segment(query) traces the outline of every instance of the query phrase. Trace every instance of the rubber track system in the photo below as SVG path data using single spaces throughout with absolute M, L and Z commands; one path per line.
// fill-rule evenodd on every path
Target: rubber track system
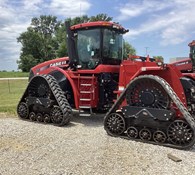
M 126 88 L 121 94 L 115 103 L 110 110 L 109 110 L 104 118 L 104 128 L 110 136 L 117 136 L 113 134 L 113 135 L 109 132 L 108 133 L 108 128 L 106 128 L 106 118 L 111 114 L 116 112 L 119 108 L 123 101 L 125 100 L 126 94 L 128 90 L 134 82 L 140 79 L 147 78 L 154 80 L 160 84 L 164 89 L 169 96 L 170 98 L 180 111 L 183 116 L 183 117 L 188 124 L 191 128 L 193 132 L 193 137 L 191 141 L 188 145 L 180 146 L 182 145 L 177 145 L 170 143 L 159 143 L 152 141 L 146 141 L 138 139 L 132 139 L 134 140 L 149 143 L 161 145 L 174 148 L 181 149 L 188 149 L 192 147 L 195 143 L 195 121 L 191 114 L 188 111 L 181 101 L 177 95 L 168 83 L 162 78 L 158 76 L 150 75 L 142 75 L 137 77 L 130 82 L 128 84 Z M 116 135 L 122 138 L 128 138 L 125 133 L 124 133 L 120 135 Z M 181 118 L 176 117 L 175 120 L 176 121 Z
M 39 122 L 50 123 L 51 121 L 54 125 L 61 126 L 67 125 L 69 123 L 72 116 L 72 109 L 67 100 L 64 94 L 64 93 L 53 76 L 49 75 L 37 75 L 32 78 L 29 83 L 18 105 L 17 110 L 18 115 L 21 119 L 25 119 L 25 120 L 29 119 L 30 115 L 35 120 Z M 28 103 L 29 92 L 29 88 L 34 80 L 38 78 L 42 80 L 42 81 L 46 81 L 50 92 L 52 97 L 50 98 L 52 99 L 46 99 L 53 103 L 50 103 L 47 107 L 43 107 L 43 111 L 34 112 L 32 106 L 30 109 Z M 39 120 L 37 116 L 42 116 L 43 120 Z M 36 100 L 39 106 L 39 99 L 37 96 Z M 46 118 L 47 116 L 47 120 L 44 120 L 44 115 Z M 50 114 L 52 113 L 53 115 Z

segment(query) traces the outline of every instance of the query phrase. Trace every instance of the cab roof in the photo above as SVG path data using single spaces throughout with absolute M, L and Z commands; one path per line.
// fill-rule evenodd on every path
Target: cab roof
M 190 46 L 195 46 L 195 40 L 194 40 L 187 45 L 189 46 L 192 47 Z
M 90 22 L 78 24 L 71 27 L 71 30 L 74 30 L 85 29 L 99 27 L 110 28 L 114 28 L 112 29 L 118 30 L 122 33 L 125 33 L 129 31 L 127 30 L 120 25 L 116 23 L 112 22 L 102 21 L 97 21 L 95 22 Z

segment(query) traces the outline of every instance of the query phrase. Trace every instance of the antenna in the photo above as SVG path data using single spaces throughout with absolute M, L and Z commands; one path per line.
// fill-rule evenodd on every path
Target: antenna
M 80 4 L 80 19 L 81 17 L 81 2 Z
M 146 57 L 148 54 L 148 48 L 150 47 L 145 47 L 146 51 Z

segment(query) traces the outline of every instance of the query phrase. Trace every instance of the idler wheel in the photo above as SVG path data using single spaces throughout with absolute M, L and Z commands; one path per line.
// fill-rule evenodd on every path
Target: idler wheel
M 29 115 L 30 120 L 32 121 L 36 121 L 36 114 L 33 112 L 32 111 Z
M 40 113 L 38 113 L 36 119 L 38 122 L 43 122 L 43 115 Z
M 167 138 L 166 134 L 162 131 L 158 130 L 159 131 L 155 131 L 153 134 L 153 140 L 158 143 L 164 143 L 165 142 Z
M 118 113 L 112 113 L 106 117 L 104 123 L 105 130 L 106 130 L 108 134 L 113 135 L 121 135 L 125 130 L 125 121 L 122 115 Z
M 45 123 L 50 123 L 51 119 L 50 121 L 50 116 L 47 114 L 45 114 L 43 118 L 44 118 L 43 121 Z
M 151 139 L 152 135 L 150 130 L 145 128 L 144 127 L 141 131 L 140 129 L 139 136 L 141 140 L 149 141 Z
M 63 119 L 63 113 L 59 106 L 54 106 L 51 111 L 50 113 L 51 117 L 51 121 L 55 124 L 60 125 L 62 123 Z
M 130 138 L 137 138 L 138 136 L 138 132 L 137 128 L 131 126 L 131 128 L 130 126 L 127 130 L 127 136 Z
M 171 142 L 176 145 L 184 146 L 189 144 L 193 139 L 194 135 L 193 136 L 193 131 L 189 125 L 185 121 L 181 120 L 176 120 L 170 124 L 167 131 L 168 139 Z
M 28 118 L 29 110 L 27 104 L 23 102 L 22 102 L 18 105 L 17 110 L 17 112 L 19 116 L 20 117 L 24 119 L 27 119 Z

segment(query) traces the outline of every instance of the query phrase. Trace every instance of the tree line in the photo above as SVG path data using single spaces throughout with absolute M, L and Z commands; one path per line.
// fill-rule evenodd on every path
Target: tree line
M 24 72 L 29 72 L 30 68 L 42 62 L 50 60 L 55 58 L 67 56 L 68 55 L 67 51 L 66 38 L 66 32 L 64 22 L 66 21 L 59 21 L 56 16 L 48 15 L 42 15 L 39 17 L 35 17 L 31 19 L 31 23 L 25 32 L 21 33 L 19 37 L 17 38 L 17 42 L 21 43 L 22 46 L 20 56 L 18 61 L 17 59 L 18 68 Z M 75 25 L 81 23 L 91 21 L 111 21 L 113 18 L 105 14 L 97 14 L 99 15 L 89 17 L 86 15 L 79 17 L 65 19 L 69 20 L 71 25 Z M 135 54 L 136 50 L 126 41 L 124 45 L 126 54 Z

